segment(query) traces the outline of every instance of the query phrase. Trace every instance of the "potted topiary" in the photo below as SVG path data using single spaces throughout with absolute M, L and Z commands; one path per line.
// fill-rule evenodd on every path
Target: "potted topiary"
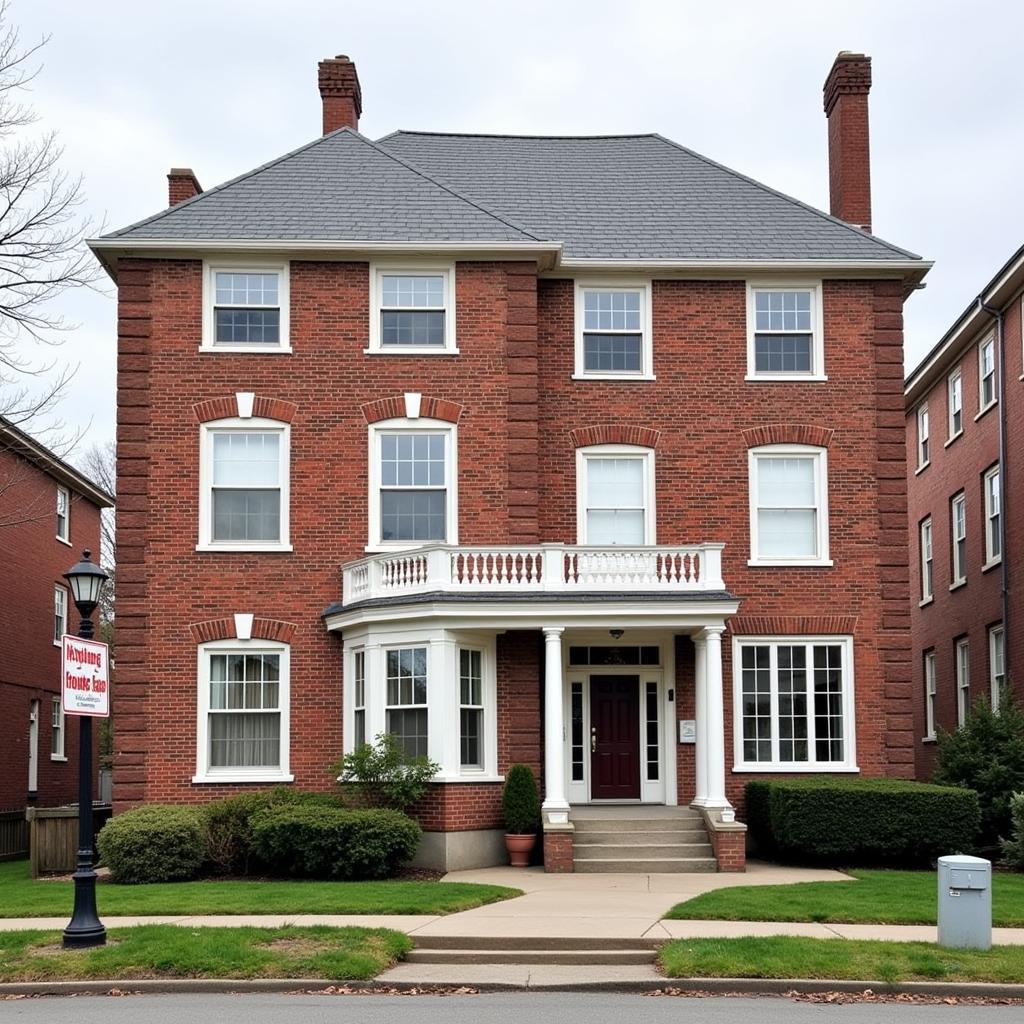
M 525 764 L 517 764 L 510 767 L 505 780 L 502 801 L 503 817 L 507 831 L 505 841 L 512 866 L 524 867 L 528 865 L 530 854 L 536 842 L 536 833 L 540 823 L 540 805 L 536 783 L 532 770 Z

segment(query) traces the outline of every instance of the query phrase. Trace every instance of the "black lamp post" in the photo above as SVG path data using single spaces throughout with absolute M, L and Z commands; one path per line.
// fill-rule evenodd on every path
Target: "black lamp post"
M 73 916 L 63 933 L 63 948 L 85 948 L 106 944 L 106 930 L 98 916 L 96 905 L 96 873 L 93 867 L 92 766 L 92 718 L 85 715 L 79 715 L 79 835 L 76 870 L 73 876 L 75 891 Z M 94 634 L 92 616 L 98 604 L 102 588 L 109 576 L 91 560 L 91 551 L 85 550 L 81 561 L 64 574 L 80 617 L 78 636 L 82 639 L 92 639 Z

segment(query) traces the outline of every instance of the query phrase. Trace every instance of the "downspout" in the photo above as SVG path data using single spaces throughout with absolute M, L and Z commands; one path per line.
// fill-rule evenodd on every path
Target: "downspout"
M 982 294 L 977 297 L 978 308 L 995 318 L 997 326 L 997 346 L 999 362 L 998 378 L 1000 497 L 1001 504 L 999 525 L 1001 564 L 1001 602 L 1005 677 L 1008 685 L 1012 685 L 1013 679 L 1010 667 L 1009 587 L 1009 558 L 1006 546 L 1006 531 L 1008 495 L 1006 462 L 1007 456 L 1007 412 L 1005 399 L 1006 361 L 1004 341 L 1004 316 L 1002 310 L 989 306 L 985 302 Z

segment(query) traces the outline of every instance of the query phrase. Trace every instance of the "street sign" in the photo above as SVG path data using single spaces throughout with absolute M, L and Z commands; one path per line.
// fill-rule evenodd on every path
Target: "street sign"
M 62 636 L 62 703 L 65 714 L 99 717 L 109 717 L 109 649 L 107 644 L 83 639 L 66 634 Z

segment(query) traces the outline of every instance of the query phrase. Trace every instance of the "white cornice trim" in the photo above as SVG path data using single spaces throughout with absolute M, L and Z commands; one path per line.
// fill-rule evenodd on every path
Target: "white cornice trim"
M 566 257 L 559 262 L 559 269 L 595 271 L 697 271 L 715 270 L 736 272 L 737 277 L 749 272 L 763 274 L 767 271 L 813 272 L 819 275 L 827 271 L 833 271 L 851 276 L 906 277 L 908 272 L 922 276 L 934 265 L 932 261 L 906 259 L 846 260 L 816 259 L 597 259 Z

